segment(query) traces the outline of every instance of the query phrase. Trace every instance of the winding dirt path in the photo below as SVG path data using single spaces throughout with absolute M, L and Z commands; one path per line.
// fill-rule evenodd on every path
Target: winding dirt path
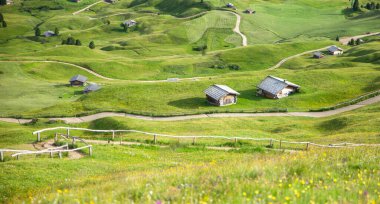
M 344 45 L 347 45 L 350 40 L 352 39 L 356 40 L 362 38 L 370 36 L 379 35 L 380 35 L 380 32 L 374 32 L 376 33 L 371 33 L 360 35 L 348 37 L 341 37 L 339 40 L 340 43 Z
M 87 10 L 93 6 L 100 3 L 105 2 L 102 0 L 97 2 L 96 2 L 90 5 L 85 7 L 85 8 L 79 10 L 73 13 L 72 14 L 72 15 L 76 15 L 86 10 Z
M 247 46 L 248 44 L 247 38 L 242 32 L 241 34 L 240 28 L 241 20 L 241 16 L 239 14 L 232 12 L 229 13 L 233 13 L 237 18 L 235 28 L 232 30 L 236 33 L 241 36 L 242 40 L 242 46 Z
M 54 120 L 59 120 L 63 121 L 68 124 L 76 124 L 86 122 L 90 122 L 99 119 L 107 117 L 123 117 L 143 120 L 148 121 L 178 121 L 194 119 L 205 118 L 245 117 L 307 117 L 318 118 L 331 116 L 339 114 L 345 112 L 350 111 L 369 105 L 380 102 L 380 95 L 375 97 L 368 99 L 353 105 L 351 105 L 333 110 L 321 112 L 297 112 L 275 113 L 225 113 L 205 114 L 182 116 L 157 117 L 137 115 L 122 113 L 108 112 L 104 112 L 87 116 L 79 117 L 48 118 Z M 13 123 L 21 123 L 19 124 L 27 123 L 31 121 L 31 119 L 25 119 L 19 120 L 12 118 L 0 118 L 0 121 L 8 122 Z
M 283 59 L 275 65 L 267 69 L 269 70 L 273 70 L 279 67 L 287 61 L 294 58 L 307 54 L 312 53 L 314 52 L 328 49 L 331 46 L 327 46 L 327 47 L 317 49 L 303 52 L 304 53 L 301 53 L 291 56 L 288 57 Z

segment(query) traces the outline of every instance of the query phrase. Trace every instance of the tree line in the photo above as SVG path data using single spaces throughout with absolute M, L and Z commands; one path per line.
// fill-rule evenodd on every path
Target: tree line
M 380 3 L 376 3 L 376 4 L 373 2 L 368 2 L 364 5 L 361 5 L 360 7 L 362 8 L 366 8 L 367 10 L 371 10 L 380 9 Z M 360 11 L 360 10 L 359 5 L 360 5 L 359 0 L 354 0 L 353 5 L 352 3 L 352 7 L 353 11 Z

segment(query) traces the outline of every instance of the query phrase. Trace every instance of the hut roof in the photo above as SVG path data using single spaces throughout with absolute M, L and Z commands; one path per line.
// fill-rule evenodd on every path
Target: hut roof
M 204 91 L 205 94 L 212 98 L 216 100 L 218 100 L 223 97 L 229 94 L 237 95 L 241 95 L 238 92 L 225 85 L 218 85 L 216 84 L 211 86 Z
M 344 50 L 334 45 L 332 47 L 331 45 L 328 49 L 329 52 L 341 51 Z
M 99 90 L 100 88 L 101 90 L 101 86 L 97 85 L 99 84 L 94 83 L 92 84 L 91 84 L 85 87 L 84 92 L 95 91 Z
M 316 52 L 314 52 L 313 55 L 318 57 L 322 57 L 323 55 L 323 53 L 318 51 Z
M 77 75 L 73 76 L 70 80 L 70 82 L 77 81 L 83 82 L 83 83 L 87 81 L 87 77 L 86 77 L 82 75 Z
M 44 36 L 47 37 L 54 36 L 55 34 L 55 32 L 51 31 L 46 31 L 45 33 L 44 31 Z
M 285 80 L 285 79 L 280 78 L 272 76 L 267 76 L 260 84 L 258 87 L 258 88 L 275 95 L 280 91 L 289 86 L 291 86 L 295 88 L 300 88 L 300 86 Z
M 137 22 L 134 20 L 126 20 L 128 21 L 124 21 L 123 24 L 129 27 L 136 25 Z

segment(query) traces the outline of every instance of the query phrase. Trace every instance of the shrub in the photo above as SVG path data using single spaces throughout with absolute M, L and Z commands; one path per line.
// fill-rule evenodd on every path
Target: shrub
M 235 64 L 232 64 L 228 65 L 229 69 L 232 70 L 237 70 L 235 71 L 240 70 L 240 66 Z

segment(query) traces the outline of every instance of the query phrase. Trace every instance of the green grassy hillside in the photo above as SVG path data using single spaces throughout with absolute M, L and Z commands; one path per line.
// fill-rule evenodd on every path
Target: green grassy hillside
M 49 116 L 72 116 L 80 114 L 87 114 L 104 111 L 119 111 L 138 114 L 151 115 L 163 115 L 192 114 L 210 112 L 220 112 L 263 111 L 277 109 L 288 109 L 288 111 L 304 111 L 331 106 L 379 89 L 379 79 L 376 59 L 378 42 L 374 41 L 348 50 L 343 56 L 328 56 L 319 60 L 311 58 L 311 54 L 292 59 L 276 70 L 272 71 L 262 69 L 270 65 L 270 60 L 257 61 L 255 66 L 249 68 L 254 69 L 261 69 L 261 71 L 244 71 L 246 66 L 242 65 L 241 71 L 232 71 L 227 68 L 223 69 L 207 68 L 211 71 L 232 72 L 221 77 L 176 83 L 141 83 L 125 81 L 107 81 L 94 78 L 89 78 L 104 85 L 103 89 L 97 92 L 86 95 L 74 94 L 77 89 L 62 86 L 72 76 L 78 73 L 88 76 L 92 75 L 76 68 L 65 66 L 54 63 L 2 63 L 4 71 L 2 77 L 8 82 L 3 83 L 4 90 L 11 90 L 12 94 L 25 85 L 16 86 L 11 82 L 18 71 L 24 75 L 17 74 L 23 83 L 35 84 L 28 89 L 29 96 L 36 100 L 41 100 L 37 107 L 32 103 L 23 102 L 13 109 L 11 105 L 1 111 L 3 117 L 8 116 L 42 117 Z M 256 87 L 266 75 L 279 76 L 302 86 L 301 92 L 284 99 L 278 100 L 265 99 L 255 94 Z M 228 85 L 241 93 L 238 104 L 226 107 L 215 107 L 206 103 L 203 92 L 207 87 L 215 83 Z M 250 59 L 258 57 L 264 59 L 267 52 L 284 56 L 291 53 L 284 53 L 280 45 L 277 49 L 272 45 L 261 52 L 255 50 L 255 47 L 241 49 L 247 53 L 247 58 L 243 60 L 249 66 Z M 230 50 L 214 56 L 221 58 L 219 61 L 229 61 L 234 59 Z M 4 92 L 4 105 L 10 100 L 19 101 L 18 96 Z M 301 44 L 287 44 L 287 49 L 310 49 Z M 18 69 L 11 69 L 6 67 L 10 65 L 21 67 Z M 46 82 L 54 88 L 46 88 Z M 273 65 L 276 61 L 276 57 L 272 57 Z M 51 100 L 44 100 L 45 96 Z M 40 85 L 45 88 L 36 88 Z M 45 89 L 46 92 L 41 92 L 41 89 Z M 186 66 L 180 69 L 186 70 Z M 53 65 L 54 69 L 48 68 Z M 25 100 L 30 100 L 28 96 Z
M 337 201 L 342 202 L 368 200 L 377 200 L 379 195 L 378 188 L 378 148 L 321 149 L 312 147 L 308 152 L 287 153 L 270 151 L 262 148 L 263 144 L 250 145 L 243 143 L 240 151 L 225 151 L 207 150 L 201 145 L 221 145 L 208 140 L 197 140 L 198 146 L 192 147 L 185 143 L 177 144 L 177 140 L 170 140 L 170 147 L 162 148 L 151 146 L 144 147 L 140 146 L 94 145 L 94 157 L 86 157 L 76 160 L 38 157 L 40 158 L 21 157 L 19 161 L 7 159 L 5 163 L 0 163 L 2 176 L 0 180 L 0 199 L 6 202 L 49 202 L 56 200 L 67 202 L 143 202 L 148 201 L 179 202 L 183 199 L 195 202 L 225 201 L 236 202 L 252 201 L 263 202 L 296 202 L 301 201 L 330 202 Z M 270 137 L 294 141 L 312 141 L 325 144 L 343 142 L 380 143 L 376 127 L 380 124 L 378 118 L 380 103 L 356 111 L 322 119 L 294 118 L 250 118 L 200 119 L 183 122 L 143 122 L 136 120 L 117 118 L 108 118 L 77 126 L 100 129 L 117 128 L 125 128 L 180 135 L 217 135 L 255 137 Z M 29 133 L 35 130 L 59 125 L 39 122 L 34 125 L 21 126 L 16 124 L 0 123 L 2 143 L 0 147 L 33 148 L 30 144 L 36 138 Z M 78 135 L 85 138 L 107 138 L 104 134 L 83 134 L 77 131 L 72 131 L 72 135 Z M 140 135 L 125 135 L 124 140 L 135 140 L 144 139 Z M 52 138 L 54 133 L 44 133 L 43 137 Z

